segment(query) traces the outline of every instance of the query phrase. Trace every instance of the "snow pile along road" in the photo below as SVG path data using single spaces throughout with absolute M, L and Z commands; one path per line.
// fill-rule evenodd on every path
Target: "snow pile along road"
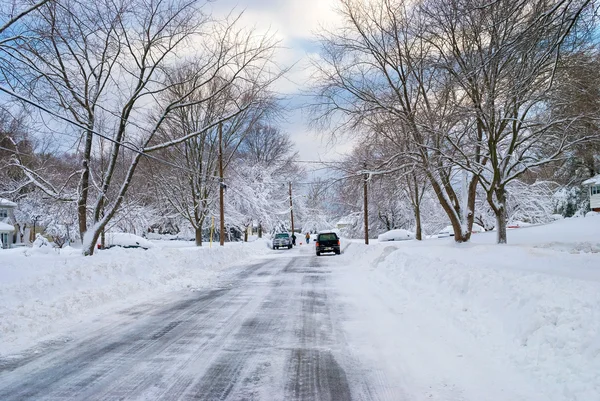
M 389 361 L 391 371 L 400 369 L 397 380 L 412 382 L 417 390 L 407 399 L 447 399 L 452 393 L 457 399 L 600 400 L 600 252 L 600 216 L 586 217 L 508 232 L 511 245 L 492 245 L 496 233 L 476 234 L 471 244 L 455 245 L 452 239 L 375 244 L 368 247 L 354 243 L 343 257 L 352 260 L 353 278 L 344 280 L 338 287 L 343 288 L 350 303 L 355 299 L 377 299 L 354 305 L 362 320 L 360 326 L 370 330 L 348 328 L 363 344 L 365 358 L 374 353 Z M 450 392 L 447 382 L 456 387 Z M 431 385 L 438 379 L 439 388 Z M 377 343 L 377 350 L 368 345 Z
M 187 243 L 171 241 L 155 242 L 156 246 L 148 250 L 115 248 L 97 252 L 93 257 L 83 257 L 79 249 L 67 248 L 59 252 L 49 249 L 16 249 L 0 251 L 0 356 L 30 345 L 42 336 L 55 333 L 72 324 L 115 308 L 123 308 L 125 302 L 137 303 L 172 291 L 205 288 L 240 270 L 229 267 L 239 262 L 246 262 L 254 256 L 269 252 L 268 244 L 262 240 L 249 243 L 228 243 L 223 248 L 218 246 L 197 248 Z

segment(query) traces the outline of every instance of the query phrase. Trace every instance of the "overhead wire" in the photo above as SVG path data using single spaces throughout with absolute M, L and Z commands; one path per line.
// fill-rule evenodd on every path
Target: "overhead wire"
M 28 98 L 18 94 L 0 85 L 0 91 L 1 91 L 22 101 L 54 117 L 91 133 L 131 151 L 158 162 L 178 169 L 190 172 L 194 172 L 193 170 L 176 164 L 142 151 L 129 142 L 118 141 L 110 137 L 95 130 L 89 128 L 67 117 L 61 115 L 51 110 Z M 344 161 L 330 161 L 308 160 L 291 160 L 275 159 L 271 161 L 287 161 L 295 163 L 308 164 L 319 164 L 323 165 L 332 164 L 340 164 Z M 298 182 L 297 185 L 310 185 L 318 182 Z M 217 179 L 221 178 L 216 176 L 211 176 L 208 178 Z M 3 148 L 16 154 L 17 152 L 9 149 Z
M 137 148 L 131 143 L 118 141 L 108 136 L 83 125 L 57 113 L 52 111 L 49 109 L 32 100 L 18 94 L 0 85 L 0 91 L 1 91 L 45 112 L 50 115 L 84 130 L 125 148 L 136 153 L 148 158 L 172 167 L 184 170 L 191 171 L 193 170 L 178 165 L 150 154 L 142 151 Z
M 129 142 L 118 141 L 110 137 L 95 130 L 89 128 L 67 117 L 61 115 L 49 109 L 30 99 L 0 85 L 0 91 L 1 91 L 26 103 L 60 120 L 89 132 L 112 143 L 122 146 L 122 147 L 147 158 L 171 167 L 194 173 L 195 171 L 187 167 L 181 166 L 142 151 Z M 285 160 L 281 159 L 272 159 L 273 162 L 278 161 L 285 162 L 283 161 L 305 164 L 319 164 L 325 166 L 329 164 L 340 164 L 345 162 L 343 161 L 298 160 L 290 159 Z M 308 181 L 304 182 L 292 181 L 295 185 L 311 185 L 323 183 L 325 181 Z M 290 181 L 266 182 L 262 184 L 271 185 L 279 185 L 286 184 Z M 15 150 L 9 149 L 4 147 L 0 148 L 23 156 L 27 155 Z M 356 175 L 344 177 L 333 180 L 334 182 L 338 182 L 343 179 L 355 177 Z M 206 178 L 220 180 L 221 178 L 217 176 L 207 175 Z

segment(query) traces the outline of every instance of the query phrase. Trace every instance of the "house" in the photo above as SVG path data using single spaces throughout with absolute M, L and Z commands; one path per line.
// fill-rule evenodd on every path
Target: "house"
M 345 216 L 340 219 L 336 224 L 336 228 L 340 230 L 345 228 L 354 226 L 357 222 L 357 218 L 356 215 L 352 214 L 351 215 Z
M 15 227 L 11 223 L 14 219 L 14 209 L 18 205 L 6 199 L 0 198 L 0 249 L 5 248 L 9 248 L 14 242 L 14 237 Z
M 600 174 L 582 182 L 582 185 L 589 188 L 590 202 L 590 206 L 591 210 L 596 212 L 600 212 Z

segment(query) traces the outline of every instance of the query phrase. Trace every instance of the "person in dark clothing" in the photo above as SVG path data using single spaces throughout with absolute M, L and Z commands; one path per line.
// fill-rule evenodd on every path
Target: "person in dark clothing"
M 307 232 L 305 236 L 306 240 L 306 244 L 309 244 L 310 238 L 310 233 Z
M 296 237 L 294 233 L 293 232 L 291 239 L 292 237 L 292 245 L 295 246 L 296 244 Z

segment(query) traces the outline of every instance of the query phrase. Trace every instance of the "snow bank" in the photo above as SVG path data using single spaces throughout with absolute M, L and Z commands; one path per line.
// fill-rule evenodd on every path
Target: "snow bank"
M 444 346 L 440 349 L 458 350 L 466 359 L 468 353 L 480 355 L 502 366 L 511 366 L 520 373 L 514 377 L 538 383 L 539 399 L 588 401 L 600 399 L 600 217 L 595 216 L 590 218 L 566 219 L 548 225 L 518 229 L 510 232 L 509 240 L 513 245 L 491 245 L 495 235 L 481 234 L 473 237 L 474 243 L 455 245 L 452 240 L 436 240 L 365 246 L 352 244 L 343 256 L 364 273 L 382 295 L 387 287 L 392 294 L 383 295 L 401 312 L 402 325 L 423 329 Z M 440 366 L 445 364 L 444 356 L 438 355 L 435 363 Z M 428 348 L 437 346 L 427 343 Z M 456 366 L 455 359 L 450 366 Z
M 236 262 L 246 261 L 253 256 L 269 252 L 267 241 L 256 241 L 250 244 L 238 243 L 227 243 L 225 247 L 218 246 L 198 248 L 189 242 L 181 244 L 181 248 L 167 248 L 157 241 L 156 246 L 151 250 L 115 248 L 98 252 L 92 257 L 81 256 L 81 251 L 70 247 L 60 250 L 52 250 L 48 253 L 42 248 L 23 248 L 0 251 L 0 355 L 29 346 L 41 336 L 54 333 L 86 316 L 96 315 L 112 308 L 123 307 L 123 301 L 139 302 L 167 292 L 185 289 L 193 290 L 207 286 L 237 270 L 228 268 Z M 177 241 L 165 241 L 172 245 Z M 114 300 L 120 302 L 111 305 Z
M 553 243 L 570 244 L 575 247 L 579 243 L 600 243 L 600 215 L 595 215 L 588 213 L 587 217 L 568 218 L 560 220 L 544 225 L 531 226 L 510 230 L 507 233 L 508 244 L 525 245 L 533 245 L 542 246 Z M 471 242 L 479 244 L 494 244 L 496 241 L 496 232 L 488 232 L 472 236 Z

